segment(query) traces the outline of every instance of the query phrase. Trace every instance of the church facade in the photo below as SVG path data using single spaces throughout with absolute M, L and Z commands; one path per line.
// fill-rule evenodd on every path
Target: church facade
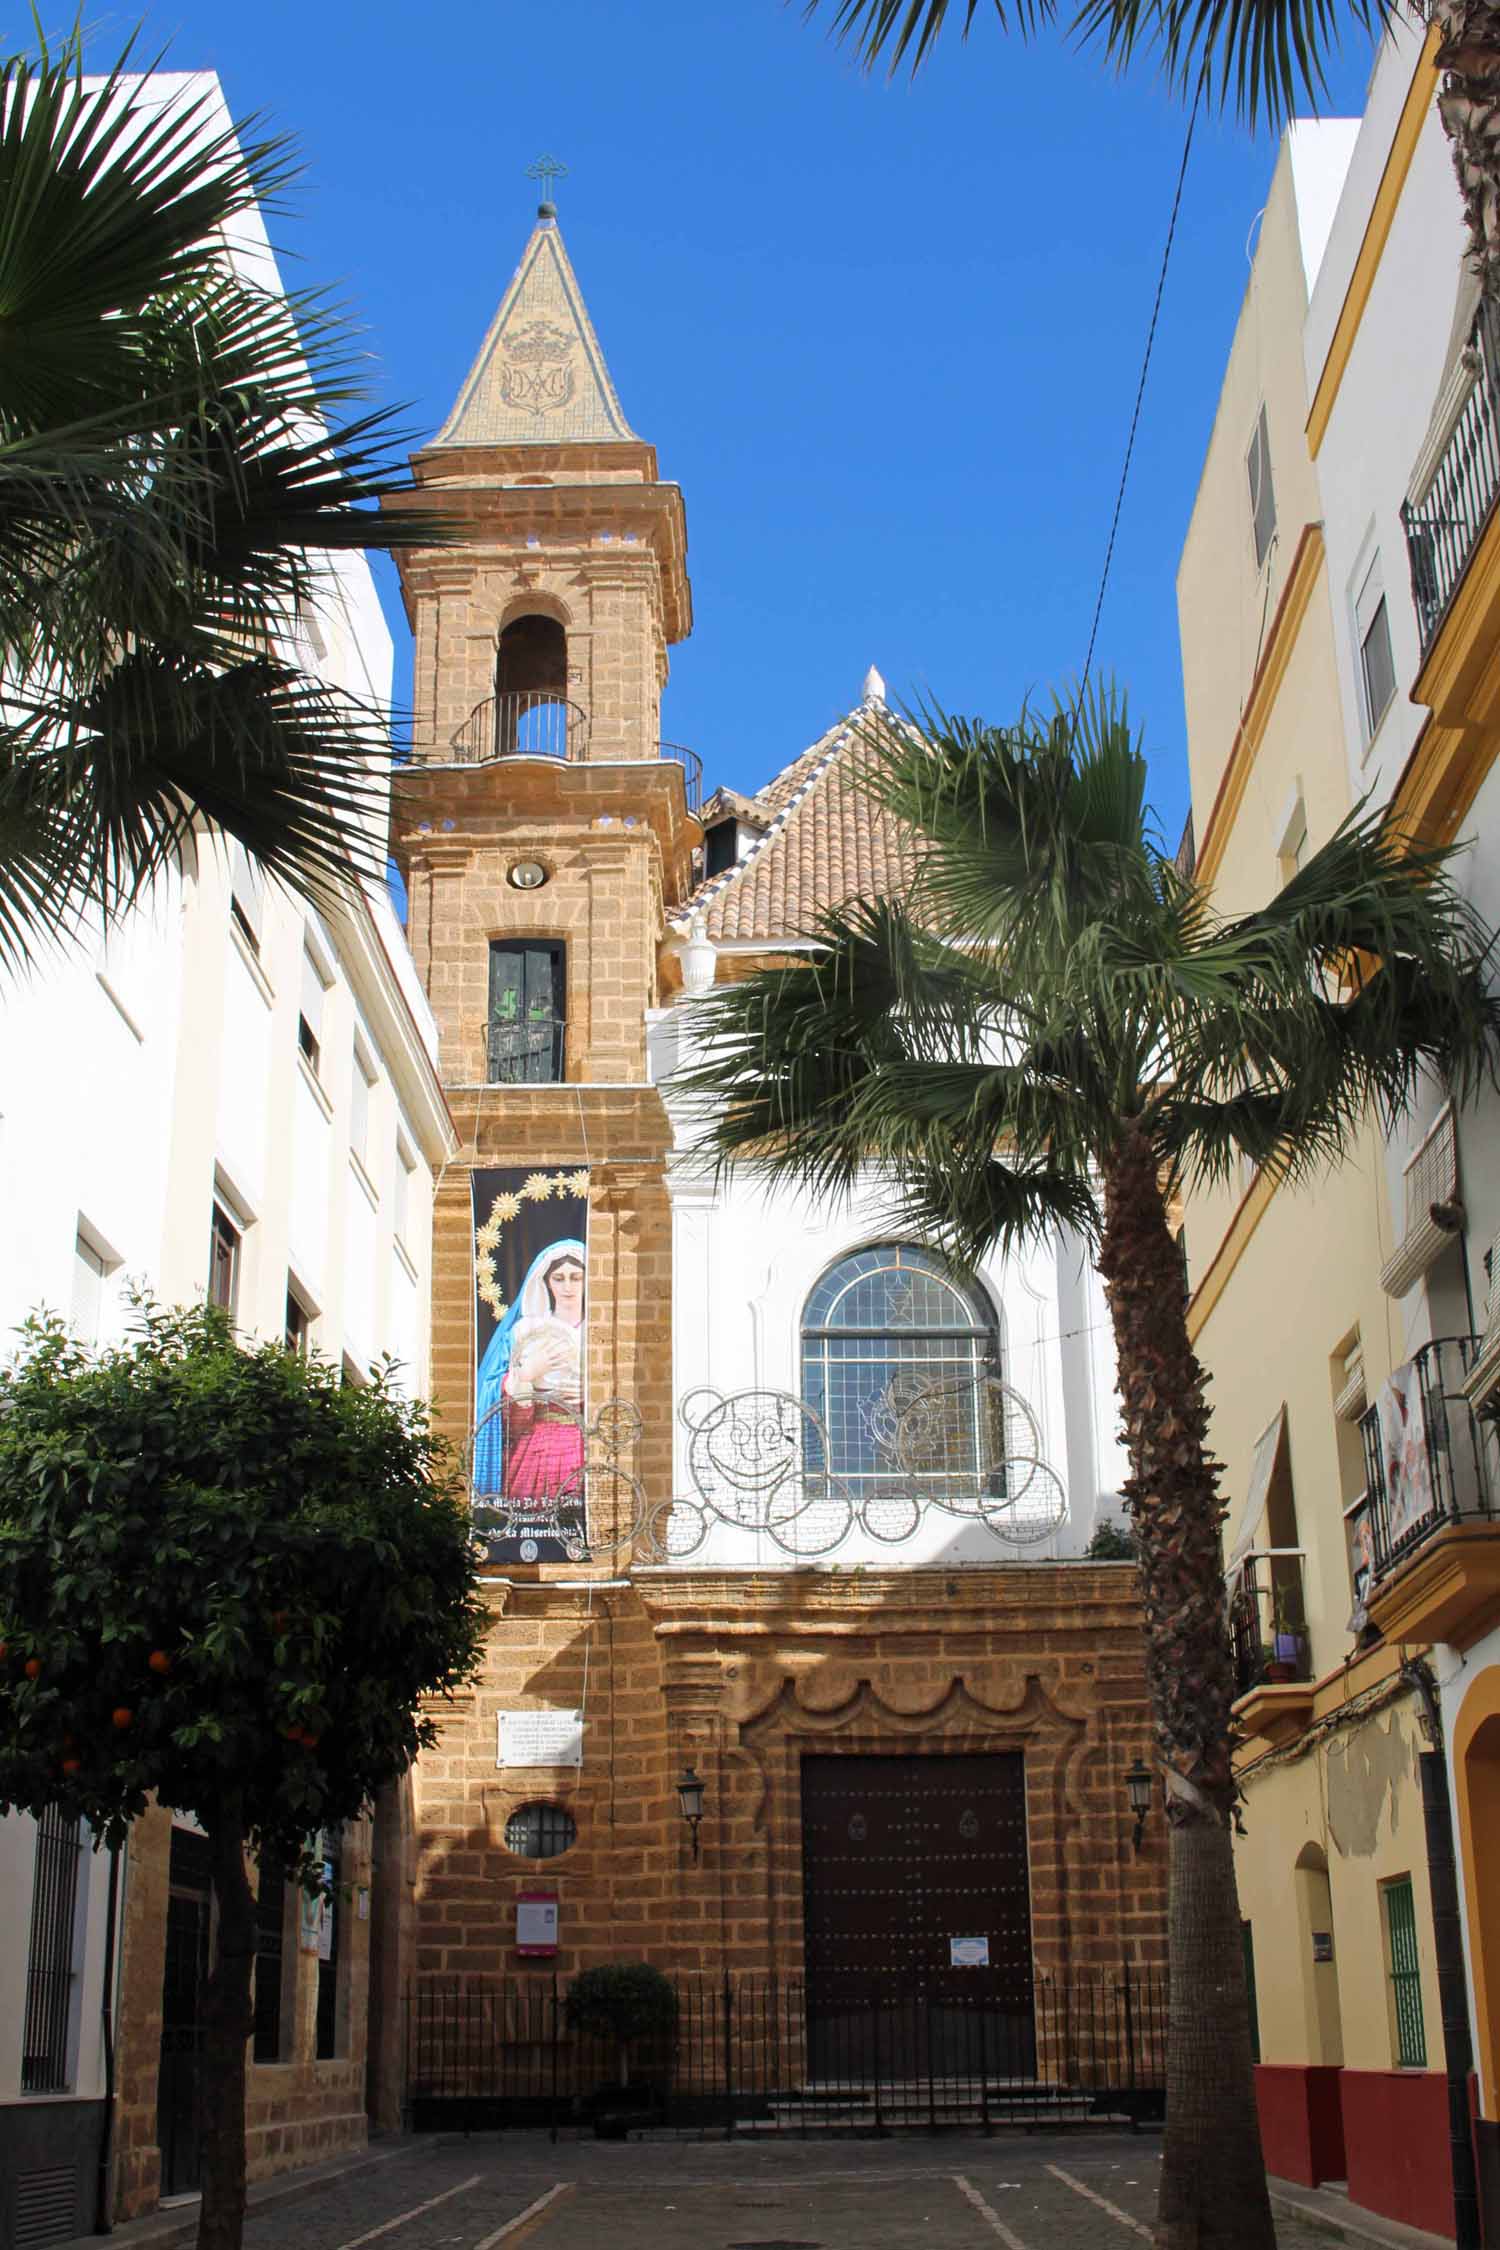
M 1159 1810 L 1134 1850 L 1124 1775 L 1150 1742 L 1133 1565 L 1084 1557 L 1096 1525 L 1119 1514 L 1112 1349 L 1101 1292 L 1081 1243 L 1061 1240 L 960 1275 L 883 1216 L 878 1179 L 837 1210 L 709 1170 L 672 1074 L 695 1045 L 694 1003 L 713 982 L 798 949 L 819 906 L 903 884 L 906 848 L 859 782 L 881 681 L 756 794 L 703 793 L 698 757 L 660 735 L 669 652 L 693 626 L 683 497 L 627 422 L 548 205 L 448 421 L 414 463 L 414 501 L 454 518 L 457 538 L 401 562 L 416 651 L 414 752 L 394 791 L 391 844 L 408 889 L 408 936 L 439 1027 L 440 1073 L 461 1146 L 434 1195 L 433 1403 L 467 1463 L 492 1623 L 484 1674 L 441 1720 L 406 1792 L 399 1956 L 409 1995 L 623 1960 L 804 1983 L 814 2009 L 873 1956 L 917 1982 L 976 1959 L 1029 1993 L 1038 1979 L 1163 1959 L 1165 1842 Z M 381 2109 L 394 2121 L 410 2058 L 377 2058 Z M 688 1770 L 703 1789 L 701 1824 L 685 1821 L 678 1784 Z

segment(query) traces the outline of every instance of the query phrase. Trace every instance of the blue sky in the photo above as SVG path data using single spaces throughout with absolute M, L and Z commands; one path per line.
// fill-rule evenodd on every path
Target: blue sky
M 367 330 L 375 389 L 428 435 L 448 408 L 528 237 L 537 194 L 525 167 L 545 149 L 570 165 L 557 193 L 564 236 L 628 417 L 685 492 L 697 627 L 674 656 L 662 732 L 699 750 L 709 780 L 753 789 L 853 703 L 873 661 L 898 695 L 931 694 L 953 709 L 1001 720 L 1081 667 L 1186 119 L 1146 65 L 1125 82 L 1053 38 L 1028 47 L 982 20 L 966 49 L 950 36 L 917 81 L 872 79 L 782 0 L 443 0 L 427 7 L 338 0 L 180 0 L 145 17 L 145 41 L 178 68 L 216 67 L 236 116 L 257 110 L 300 141 L 306 174 L 273 230 L 289 280 L 337 283 Z M 1275 153 L 1272 140 L 1215 118 L 1200 122 L 1095 662 L 1125 681 L 1153 757 L 1153 797 L 1173 838 L 1187 805 L 1173 579 Z M 1324 107 L 1357 111 L 1370 59 L 1354 35 Z M 92 14 L 91 60 L 102 64 L 136 20 Z M 407 632 L 390 578 L 382 580 L 403 676 Z

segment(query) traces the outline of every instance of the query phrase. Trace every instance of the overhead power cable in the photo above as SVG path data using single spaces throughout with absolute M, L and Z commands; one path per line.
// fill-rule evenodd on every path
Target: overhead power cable
M 1158 322 L 1181 203 L 1204 81 L 1200 76 L 1187 127 L 1143 355 L 1118 488 L 1116 494 L 1080 685 L 1080 696 L 1087 685 L 1108 583 L 1125 492 L 1130 470 Z

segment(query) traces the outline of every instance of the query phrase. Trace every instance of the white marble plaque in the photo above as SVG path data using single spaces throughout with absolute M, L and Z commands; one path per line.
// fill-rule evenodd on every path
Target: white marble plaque
M 582 1766 L 582 1713 L 578 1710 L 533 1710 L 498 1713 L 497 1767 L 522 1767 Z

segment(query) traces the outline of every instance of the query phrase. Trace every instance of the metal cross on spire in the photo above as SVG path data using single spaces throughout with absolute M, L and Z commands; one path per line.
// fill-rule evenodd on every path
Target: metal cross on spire
M 567 176 L 568 166 L 553 156 L 545 153 L 527 167 L 527 177 L 541 182 L 542 201 L 539 206 L 539 215 L 554 216 L 556 209 L 553 186 L 556 179 Z

